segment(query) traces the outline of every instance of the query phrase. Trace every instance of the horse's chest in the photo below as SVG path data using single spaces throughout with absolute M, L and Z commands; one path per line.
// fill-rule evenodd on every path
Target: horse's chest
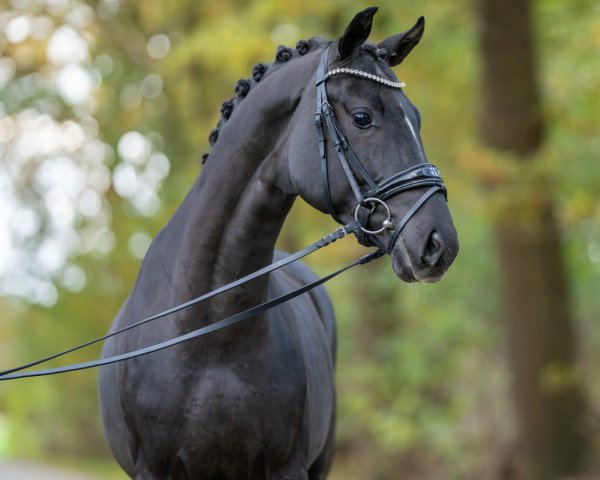
M 220 463 L 230 468 L 237 465 L 240 471 L 248 471 L 265 458 L 275 461 L 281 461 L 290 456 L 291 449 L 297 448 L 293 440 L 302 437 L 306 398 L 306 376 L 300 358 L 288 357 L 286 364 L 264 362 L 260 360 L 203 366 L 180 377 L 180 381 L 169 381 L 169 388 L 151 395 L 138 395 L 136 411 L 128 413 L 136 418 L 144 445 L 143 451 L 154 461 L 162 457 L 161 464 L 176 456 L 190 472 L 202 471 L 209 466 L 217 468 Z

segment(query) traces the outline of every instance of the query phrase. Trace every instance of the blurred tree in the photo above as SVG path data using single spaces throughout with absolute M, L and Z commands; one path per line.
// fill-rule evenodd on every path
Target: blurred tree
M 583 423 L 586 407 L 576 365 L 575 336 L 569 305 L 568 284 L 563 265 L 560 238 L 555 219 L 552 191 L 537 167 L 535 156 L 543 141 L 543 124 L 536 73 L 535 36 L 531 19 L 529 0 L 481 0 L 480 5 L 483 109 L 481 120 L 481 135 L 485 144 L 493 149 L 511 152 L 516 160 L 505 183 L 501 183 L 495 228 L 503 285 L 504 325 L 513 380 L 513 402 L 516 413 L 518 434 L 516 454 L 506 478 L 534 480 L 556 479 L 577 472 L 587 447 L 583 431 Z
M 108 0 L 0 0 L 0 290 L 10 298 L 0 298 L 0 362 L 4 367 L 24 362 L 104 333 L 132 283 L 149 240 L 167 220 L 197 175 L 209 132 L 218 119 L 220 101 L 232 96 L 236 79 L 249 76 L 253 63 L 272 60 L 277 46 L 317 34 L 331 38 L 340 33 L 353 14 L 369 4 L 358 0 L 290 0 L 282 3 L 259 0 L 147 0 L 143 2 Z M 419 2 L 380 0 L 372 38 L 377 41 L 408 27 L 421 14 L 427 18 L 427 33 L 418 48 L 396 71 L 424 118 L 422 133 L 428 157 L 442 169 L 450 194 L 450 207 L 459 231 L 462 253 L 444 281 L 435 285 L 401 286 L 385 260 L 337 279 L 329 285 L 339 319 L 339 460 L 332 479 L 408 478 L 485 478 L 496 447 L 511 431 L 504 364 L 500 361 L 497 283 L 488 211 L 471 175 L 483 158 L 473 147 L 477 66 L 474 10 L 466 0 Z M 549 92 L 544 101 L 548 131 L 543 154 L 516 164 L 526 181 L 505 183 L 500 196 L 521 195 L 523 205 L 546 197 L 536 172 L 550 166 L 562 179 L 555 201 L 563 225 L 574 289 L 573 316 L 582 328 L 589 388 L 600 399 L 597 365 L 600 360 L 600 338 L 597 334 L 600 274 L 600 127 L 596 119 L 600 104 L 600 64 L 596 58 L 600 43 L 600 4 L 588 0 L 539 0 L 535 20 L 542 26 L 539 46 L 550 53 L 542 79 Z M 0 454 L 60 456 L 107 455 L 98 422 L 94 372 L 0 384 Z M 280 243 L 288 251 L 311 242 L 333 227 L 332 220 L 297 201 Z M 361 250 L 350 238 L 308 261 L 321 275 L 360 254 Z M 569 369 L 549 368 L 543 376 L 544 388 L 557 388 L 570 380 Z M 489 163 L 492 178 L 506 171 L 496 154 Z M 94 351 L 77 353 L 63 361 L 84 361 L 98 354 Z M 517 214 L 530 214 L 515 201 Z M 521 123 L 520 109 L 510 119 Z M 564 158 L 572 160 L 565 171 Z

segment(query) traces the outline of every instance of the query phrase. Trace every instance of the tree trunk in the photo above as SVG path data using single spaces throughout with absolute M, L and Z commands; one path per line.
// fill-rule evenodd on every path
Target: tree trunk
M 540 187 L 539 181 L 524 175 L 519 181 L 519 194 L 514 195 L 514 185 L 505 184 L 501 187 L 511 193 L 510 198 L 504 198 L 497 212 L 495 231 L 502 274 L 505 333 L 513 382 L 512 397 L 516 415 L 518 435 L 513 478 L 525 480 L 551 480 L 575 473 L 580 465 L 587 446 L 581 427 L 586 408 L 576 368 L 575 336 L 569 310 L 568 287 L 562 263 L 561 249 L 549 189 Z M 481 134 L 484 143 L 493 149 L 509 151 L 516 155 L 520 172 L 524 172 L 534 159 L 533 155 L 541 144 L 543 127 L 536 76 L 536 68 L 529 0 L 480 0 L 480 45 L 482 60 L 482 100 Z
M 545 215 L 530 219 L 528 223 L 497 222 L 496 234 L 503 279 L 503 302 L 505 317 L 504 325 L 513 380 L 513 400 L 519 433 L 517 453 L 517 478 L 525 480 L 557 479 L 577 471 L 586 447 L 582 431 L 585 408 L 575 364 L 576 360 L 574 334 L 569 312 L 566 281 L 561 261 L 560 242 L 549 204 Z

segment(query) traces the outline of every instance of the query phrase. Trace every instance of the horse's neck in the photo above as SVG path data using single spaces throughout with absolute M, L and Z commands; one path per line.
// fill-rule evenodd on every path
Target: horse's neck
M 285 218 L 293 202 L 295 189 L 290 183 L 286 141 L 293 126 L 292 117 L 314 69 L 315 58 L 297 60 L 264 80 L 238 106 L 222 131 L 198 180 L 174 216 L 151 248 L 142 268 L 134 296 L 160 309 L 171 307 L 233 281 L 272 262 L 274 246 Z M 268 277 L 257 279 L 178 315 L 177 330 L 187 331 L 218 320 L 263 301 L 267 298 Z M 165 298 L 168 303 L 159 305 L 157 298 Z M 160 283 L 169 285 L 168 291 L 161 290 Z M 252 322 L 259 325 L 267 322 Z M 308 69 L 305 60 L 311 64 Z
M 223 137 L 224 148 L 214 149 L 201 175 L 184 202 L 165 230 L 166 244 L 174 245 L 170 254 L 175 256 L 175 267 L 170 279 L 178 302 L 192 298 L 233 281 L 272 262 L 274 246 L 285 218 L 293 202 L 294 197 L 283 193 L 272 181 L 272 170 L 280 167 L 274 153 L 263 156 L 249 155 L 247 145 L 240 141 L 237 148 Z M 267 295 L 268 276 L 221 295 L 179 317 L 178 327 L 179 331 L 186 331 L 215 321 L 264 301 Z
M 211 290 L 237 279 L 262 267 L 271 262 L 276 241 L 285 218 L 293 201 L 293 197 L 287 196 L 275 187 L 261 179 L 261 167 L 255 172 L 246 172 L 234 165 L 210 174 L 206 182 L 192 198 L 194 212 L 188 228 L 183 254 L 179 257 L 185 264 L 193 258 L 190 286 L 205 287 Z M 262 279 L 218 297 L 211 306 L 222 313 L 247 307 L 266 297 L 266 279 Z

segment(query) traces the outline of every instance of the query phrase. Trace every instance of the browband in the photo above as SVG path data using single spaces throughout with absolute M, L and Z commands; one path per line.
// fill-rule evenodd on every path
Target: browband
M 403 82 L 395 82 L 380 76 L 359 70 L 348 68 L 336 68 L 336 69 L 329 71 L 325 74 L 324 78 L 317 82 L 317 84 L 321 83 L 336 75 L 349 75 L 358 77 L 366 79 L 393 88 L 401 89 L 407 85 Z

